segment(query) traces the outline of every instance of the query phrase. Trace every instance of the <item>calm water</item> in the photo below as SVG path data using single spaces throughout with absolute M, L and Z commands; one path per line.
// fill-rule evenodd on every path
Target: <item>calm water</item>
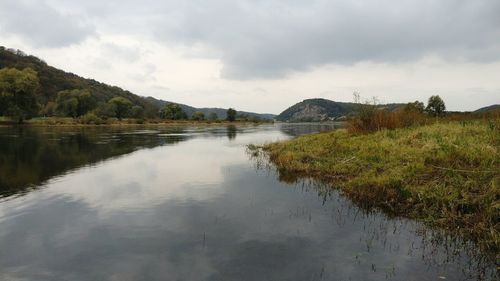
M 0 128 L 0 280 L 301 280 L 458 280 L 495 279 L 495 266 L 475 253 L 473 244 L 429 230 L 415 222 L 387 217 L 380 213 L 360 210 L 330 188 L 307 181 L 290 184 L 278 181 L 279 176 L 271 169 L 258 169 L 255 161 L 244 151 L 247 144 L 268 142 L 325 129 L 323 125 L 266 125 L 257 127 L 182 128 L 145 130 L 33 128 L 16 129 Z

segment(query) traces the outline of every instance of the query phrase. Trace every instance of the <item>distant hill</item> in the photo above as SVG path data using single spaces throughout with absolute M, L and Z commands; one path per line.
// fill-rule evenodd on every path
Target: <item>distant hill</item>
M 42 60 L 34 56 L 28 55 L 19 50 L 10 49 L 0 46 L 0 68 L 8 67 L 12 68 L 23 69 L 29 67 L 33 69 L 37 72 L 40 83 L 38 91 L 38 97 L 39 101 L 42 106 L 46 104 L 50 101 L 55 101 L 58 92 L 65 90 L 80 89 L 89 90 L 93 98 L 99 103 L 104 103 L 117 96 L 124 97 L 131 101 L 134 105 L 138 105 L 144 108 L 147 117 L 152 118 L 158 116 L 158 110 L 168 102 L 151 97 L 145 97 L 137 95 L 118 87 L 105 84 L 92 79 L 83 78 L 75 74 L 58 69 L 49 65 Z M 226 118 L 226 109 L 220 108 L 197 108 L 182 104 L 179 104 L 189 117 L 194 111 L 202 111 L 207 117 L 210 112 L 216 112 L 220 120 Z M 257 116 L 263 119 L 271 119 L 276 115 L 270 114 L 263 114 L 238 111 L 237 114 L 245 114 L 251 117 Z
M 337 118 L 346 115 L 354 110 L 356 104 L 352 103 L 337 102 L 325 99 L 318 98 L 314 99 L 307 99 L 292 106 L 287 109 L 278 115 L 276 119 L 280 121 L 289 121 L 293 122 L 306 121 L 319 121 L 326 120 L 329 118 Z
M 275 120 L 287 122 L 313 122 L 318 121 L 333 120 L 353 114 L 355 112 L 357 104 L 356 103 L 340 102 L 319 98 L 312 99 L 307 99 L 290 107 L 281 113 L 276 118 Z M 402 104 L 387 104 L 383 105 L 380 105 L 380 108 L 384 108 L 390 111 L 392 111 L 402 106 Z
M 496 105 L 492 105 L 475 110 L 474 113 L 483 113 L 496 111 L 500 111 L 500 104 L 494 104 Z
M 188 105 L 177 103 L 186 113 L 190 117 L 195 111 L 203 112 L 207 117 L 211 113 L 216 113 L 219 119 L 225 119 L 227 116 L 227 109 L 221 108 L 196 108 Z M 249 117 L 258 117 L 262 119 L 272 120 L 276 115 L 272 114 L 264 113 L 265 114 L 251 112 L 241 111 L 237 111 L 237 115 L 245 115 Z M 146 99 L 150 102 L 158 106 L 159 107 L 163 107 L 165 104 L 173 102 L 157 99 L 153 97 L 147 97 Z

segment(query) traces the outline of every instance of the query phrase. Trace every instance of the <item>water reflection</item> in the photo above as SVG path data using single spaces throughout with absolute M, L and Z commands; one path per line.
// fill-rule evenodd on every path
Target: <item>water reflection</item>
M 343 122 L 326 122 L 324 123 L 285 123 L 281 124 L 280 129 L 283 133 L 289 136 L 297 136 L 319 132 L 345 127 Z
M 273 170 L 256 170 L 243 149 L 247 143 L 271 141 L 286 137 L 278 126 L 238 128 L 238 138 L 228 139 L 226 128 L 186 129 L 176 133 L 159 130 L 159 138 L 190 135 L 175 145 L 159 145 L 133 151 L 121 157 L 113 157 L 43 182 L 45 188 L 0 203 L 0 280 L 263 280 L 438 280 L 442 277 L 451 280 L 481 279 L 479 272 L 485 272 L 484 279 L 493 279 L 494 265 L 480 267 L 472 254 L 460 249 L 458 255 L 447 254 L 446 242 L 435 242 L 430 248 L 430 236 L 422 226 L 408 220 L 389 218 L 379 213 L 370 213 L 358 208 L 331 189 L 311 182 L 285 183 L 277 181 Z M 130 132 L 113 134 L 113 139 L 129 138 Z M 135 132 L 132 138 L 141 139 Z
M 237 130 L 236 126 L 232 125 L 228 125 L 230 126 L 227 126 L 227 136 L 229 140 L 231 140 L 235 139 L 237 134 Z
M 189 135 L 175 135 L 183 130 L 178 128 L 169 129 L 170 136 L 159 137 L 158 131 L 150 130 L 144 130 L 124 131 L 119 129 L 87 128 L 30 128 L 20 127 L 18 128 L 0 128 L 0 197 L 24 192 L 30 188 L 35 188 L 48 179 L 79 167 L 96 163 L 103 160 L 132 152 L 141 148 L 150 148 L 161 145 L 176 143 L 188 139 Z

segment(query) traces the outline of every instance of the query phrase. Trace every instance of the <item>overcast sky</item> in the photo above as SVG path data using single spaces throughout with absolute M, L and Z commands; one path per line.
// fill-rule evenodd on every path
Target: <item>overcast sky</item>
M 0 45 L 21 50 L 39 57 L 58 68 L 124 88 L 140 95 L 155 97 L 200 107 L 217 106 L 260 112 L 278 113 L 293 104 L 307 98 L 321 97 L 338 101 L 352 101 L 352 91 L 359 91 L 364 99 L 375 96 L 382 102 L 426 101 L 430 95 L 439 94 L 445 101 L 449 110 L 470 110 L 500 102 L 500 1 L 496 0 L 377 0 L 348 0 L 344 1 L 324 0 L 217 0 L 144 0 L 140 1 L 124 0 L 0 0 Z

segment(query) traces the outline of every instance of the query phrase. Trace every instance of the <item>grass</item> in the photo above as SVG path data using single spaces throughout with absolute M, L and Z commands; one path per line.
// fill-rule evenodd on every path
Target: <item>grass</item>
M 419 219 L 433 225 L 460 231 L 472 238 L 484 249 L 498 256 L 500 241 L 500 185 L 500 119 L 491 120 L 473 120 L 438 123 L 422 126 L 379 131 L 367 134 L 351 134 L 346 130 L 339 130 L 312 135 L 303 136 L 290 140 L 266 145 L 261 147 L 278 170 L 281 178 L 287 181 L 294 181 L 301 177 L 310 177 L 328 182 L 356 203 L 367 208 L 379 208 L 391 214 Z M 248 148 L 255 151 L 256 147 Z

